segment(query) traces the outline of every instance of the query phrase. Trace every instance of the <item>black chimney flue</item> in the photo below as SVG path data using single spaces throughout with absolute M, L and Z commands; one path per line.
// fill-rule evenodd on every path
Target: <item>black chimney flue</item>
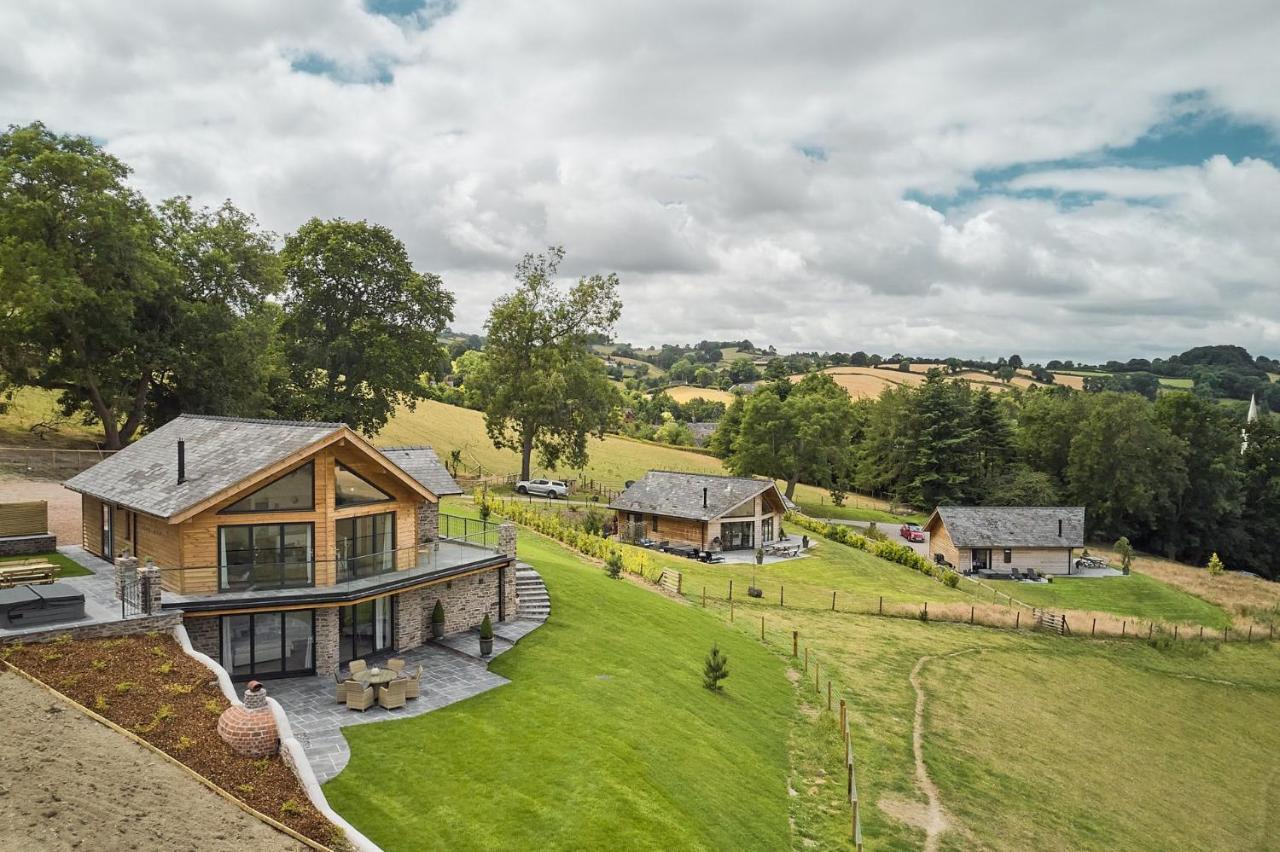
M 707 508 L 708 504 L 708 489 L 704 487 L 703 492 L 703 508 Z
M 1063 530 L 1063 521 L 1060 517 L 1058 520 L 1058 536 L 1062 538 Z
M 182 483 L 186 481 L 185 466 L 185 441 L 180 438 L 177 442 L 177 482 Z

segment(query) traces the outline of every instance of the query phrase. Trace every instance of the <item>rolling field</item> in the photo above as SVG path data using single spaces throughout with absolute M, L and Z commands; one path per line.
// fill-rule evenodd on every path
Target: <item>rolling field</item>
M 24 387 L 15 389 L 13 397 L 5 406 L 5 410 L 0 413 L 0 446 L 24 446 L 62 448 L 93 448 L 102 437 L 100 428 L 84 425 L 72 419 L 63 419 L 58 413 L 55 393 L 41 389 Z M 39 433 L 44 430 L 34 429 L 40 424 L 49 424 L 54 428 L 41 438 Z
M 1132 573 L 1128 576 L 1097 578 L 1056 578 L 1050 584 L 995 582 L 990 585 L 1036 607 L 1104 612 L 1159 621 L 1201 624 L 1212 628 L 1221 629 L 1230 625 L 1230 617 L 1221 607 L 1141 573 Z
M 727 405 L 733 402 L 734 395 L 727 391 L 716 388 L 703 388 L 687 385 L 679 385 L 664 389 L 666 393 L 677 402 L 683 404 L 691 400 L 700 398 L 711 402 L 721 402 Z
M 791 630 L 796 630 L 839 696 L 849 701 L 867 850 L 903 850 L 924 848 L 930 825 L 927 794 L 916 782 L 911 736 L 919 724 L 925 772 L 935 782 L 943 823 L 932 828 L 940 849 L 1059 849 L 1274 848 L 1280 841 L 1280 823 L 1266 797 L 1276 775 L 1271 756 L 1280 743 L 1280 730 L 1272 722 L 1280 708 L 1280 658 L 1271 645 L 1096 640 L 825 611 L 802 604 L 780 609 L 768 588 L 763 601 L 736 596 L 734 627 L 758 638 L 763 615 L 769 644 L 789 652 Z M 1142 611 L 1202 604 L 1147 577 L 1127 590 L 1100 580 L 1089 606 L 1105 605 L 1108 594 Z M 810 580 L 817 586 L 831 582 L 824 543 L 823 559 L 804 559 L 762 569 L 761 586 L 786 571 L 788 602 Z M 893 592 L 890 571 L 870 567 L 854 582 L 866 592 Z M 685 596 L 698 605 L 702 577 L 725 566 L 691 567 L 685 577 Z M 924 711 L 917 724 L 913 671 L 924 695 Z M 727 621 L 730 609 L 720 600 L 707 607 Z
M 519 472 L 519 458 L 517 452 L 495 448 L 486 435 L 482 416 L 479 412 L 432 401 L 424 401 L 412 411 L 402 407 L 374 440 L 378 445 L 430 444 L 445 459 L 453 449 L 461 449 L 464 467 L 473 470 L 478 466 L 491 475 Z M 590 457 L 583 474 L 619 489 L 625 481 L 638 479 L 651 468 L 696 473 L 722 474 L 726 472 L 721 461 L 713 457 L 610 435 L 602 440 L 588 441 Z M 899 517 L 888 513 L 885 502 L 853 494 L 845 507 L 831 507 L 827 491 L 813 486 L 797 485 L 795 500 L 804 510 L 819 516 L 858 520 L 896 521 Z M 535 457 L 535 472 L 575 477 L 578 472 L 573 470 L 543 471 L 537 467 Z

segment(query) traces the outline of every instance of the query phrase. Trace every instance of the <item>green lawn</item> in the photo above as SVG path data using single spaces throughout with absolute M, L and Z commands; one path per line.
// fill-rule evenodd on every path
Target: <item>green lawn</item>
M 55 393 L 37 388 L 19 387 L 14 390 L 12 399 L 0 401 L 0 446 L 26 446 L 46 448 L 93 448 L 103 437 L 100 429 L 82 424 L 73 418 L 65 418 L 59 413 Z
M 1194 387 L 1194 379 L 1188 378 L 1160 377 L 1159 382 L 1160 386 L 1169 388 L 1182 389 L 1190 389 Z
M 1196 623 L 1220 629 L 1229 626 L 1230 620 L 1226 612 L 1219 607 L 1146 575 L 1132 572 L 1129 576 L 1098 578 L 1056 578 L 1048 584 L 993 582 L 987 584 L 1033 606 L 1068 609 L 1093 610 L 1159 621 Z
M 546 848 L 778 849 L 788 847 L 788 732 L 796 712 L 796 692 L 786 679 L 784 660 L 697 608 L 682 605 L 626 581 L 612 581 L 559 546 L 524 531 L 519 554 L 542 572 L 554 603 L 554 617 L 490 667 L 513 682 L 469 700 L 417 718 L 344 728 L 353 752 L 348 768 L 324 787 L 332 805 L 385 849 Z M 731 674 L 723 694 L 712 694 L 700 686 L 701 664 L 713 641 L 727 653 Z
M 953 833 L 943 849 L 1280 849 L 1280 816 L 1274 808 L 1275 754 L 1280 753 L 1280 669 L 1274 649 L 1257 646 L 1201 646 L 1165 652 L 1143 643 L 1060 642 L 1009 647 L 935 660 L 923 672 L 928 703 L 924 758 L 948 808 L 973 837 L 967 840 Z
M 57 551 L 21 556 L 0 557 L 0 564 L 25 560 L 38 559 L 52 563 L 58 567 L 57 577 L 85 576 L 94 574 L 89 569 L 85 568 L 61 553 Z

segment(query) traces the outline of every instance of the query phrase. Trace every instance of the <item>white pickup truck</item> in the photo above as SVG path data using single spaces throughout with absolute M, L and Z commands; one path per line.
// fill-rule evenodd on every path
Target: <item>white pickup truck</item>
M 532 479 L 534 480 L 518 481 L 515 487 L 516 492 L 521 495 L 528 494 L 544 496 L 550 499 L 566 498 L 568 494 L 568 485 L 563 481 L 544 479 Z

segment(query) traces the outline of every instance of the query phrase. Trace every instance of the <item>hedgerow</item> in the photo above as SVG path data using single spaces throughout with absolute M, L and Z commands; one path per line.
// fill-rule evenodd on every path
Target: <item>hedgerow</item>
M 916 553 L 910 546 L 887 540 L 873 540 L 855 531 L 852 527 L 819 521 L 799 513 L 789 512 L 785 517 L 786 522 L 821 535 L 828 539 L 869 553 L 882 559 L 899 564 L 951 585 L 945 575 L 951 572 Z

